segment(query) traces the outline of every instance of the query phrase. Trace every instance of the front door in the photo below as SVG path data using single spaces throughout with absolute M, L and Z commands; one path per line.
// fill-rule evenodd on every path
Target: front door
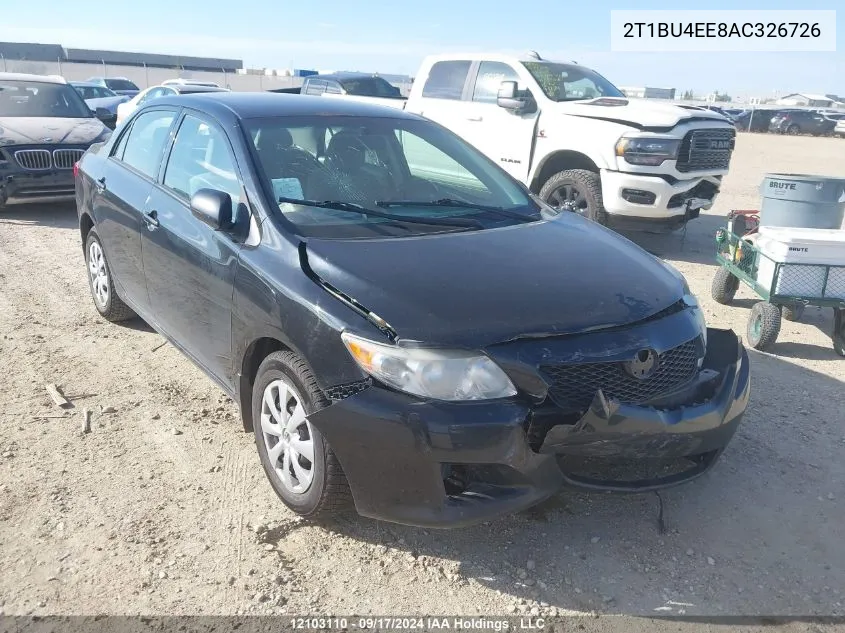
M 150 308 L 144 276 L 140 233 L 146 208 L 170 129 L 177 114 L 172 110 L 155 110 L 142 114 L 133 121 L 114 147 L 101 179 L 95 183 L 93 206 L 98 231 L 114 278 L 124 299 L 143 313 Z
M 531 152 L 538 112 L 523 114 L 516 114 L 497 105 L 498 90 L 502 81 L 516 81 L 520 91 L 525 91 L 525 82 L 521 81 L 515 69 L 506 63 L 491 61 L 482 61 L 478 66 L 478 71 L 471 90 L 467 96 L 468 102 L 471 106 L 471 116 L 467 118 L 466 131 L 461 135 L 473 145 L 484 153 L 506 171 L 522 182 L 526 182 L 529 173 Z
M 213 229 L 192 215 L 189 198 L 200 189 L 209 188 L 227 192 L 232 198 L 234 207 L 246 200 L 239 179 L 235 159 L 227 136 L 216 123 L 189 112 L 179 125 L 161 182 L 151 192 L 147 225 L 141 232 L 144 267 L 150 300 L 160 326 L 182 348 L 225 386 L 232 389 L 234 383 L 231 346 L 231 328 L 233 287 L 240 245 L 227 234 Z

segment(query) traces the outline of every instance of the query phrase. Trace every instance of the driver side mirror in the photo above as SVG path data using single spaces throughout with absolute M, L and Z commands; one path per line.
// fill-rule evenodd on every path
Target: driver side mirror
M 499 88 L 497 96 L 497 105 L 516 114 L 524 114 L 536 111 L 536 103 L 532 97 L 528 96 L 518 96 L 518 86 L 516 81 L 502 81 Z
M 233 215 L 232 210 L 232 200 L 229 194 L 218 190 L 205 188 L 199 190 L 191 197 L 190 206 L 192 214 L 202 222 L 215 230 L 228 230 L 232 228 Z
M 105 123 L 109 122 L 116 117 L 115 115 L 105 108 L 97 107 L 94 113 L 95 117 L 101 121 Z

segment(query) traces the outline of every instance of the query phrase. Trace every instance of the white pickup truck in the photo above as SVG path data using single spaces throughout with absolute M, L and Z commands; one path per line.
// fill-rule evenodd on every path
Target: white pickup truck
M 573 211 L 614 228 L 677 228 L 712 206 L 728 168 L 735 143 L 735 126 L 720 114 L 704 109 L 649 100 L 626 99 L 622 92 L 597 73 L 578 64 L 546 61 L 535 53 L 522 57 L 477 54 L 432 56 L 425 59 L 416 77 L 404 109 L 436 121 L 471 143 L 551 205 Z

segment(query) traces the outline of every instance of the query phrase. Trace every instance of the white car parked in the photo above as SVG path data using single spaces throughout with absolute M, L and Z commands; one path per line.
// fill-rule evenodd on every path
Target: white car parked
M 151 100 L 165 96 L 206 92 L 215 92 L 228 91 L 227 89 L 216 86 L 211 86 L 192 84 L 178 83 L 180 84 L 164 84 L 150 87 L 140 92 L 129 101 L 119 104 L 117 108 L 117 112 L 116 125 L 119 125 L 139 107 Z

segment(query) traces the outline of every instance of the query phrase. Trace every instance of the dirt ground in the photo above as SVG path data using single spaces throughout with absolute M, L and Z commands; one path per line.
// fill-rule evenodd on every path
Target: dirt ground
M 623 613 L 648 615 L 845 614 L 845 465 L 844 360 L 834 354 L 830 341 L 831 311 L 811 308 L 799 323 L 785 323 L 773 354 L 752 353 L 753 398 L 743 424 L 719 465 L 706 477 L 664 493 L 666 533 L 658 531 L 658 498 L 653 494 L 629 496 L 565 494 L 531 511 L 472 528 L 449 531 L 421 530 L 352 517 L 328 528 L 299 522 L 275 497 L 261 470 L 252 436 L 241 431 L 236 406 L 176 350 L 140 321 L 116 326 L 100 319 L 90 298 L 73 206 L 54 204 L 10 207 L 0 213 L 0 352 L 4 377 L 0 408 L 0 611 L 6 614 L 248 614 L 252 613 L 389 614 Z M 724 308 L 711 300 L 712 234 L 729 208 L 757 208 L 759 183 L 767 171 L 845 176 L 845 140 L 742 134 L 717 207 L 690 226 L 682 245 L 681 236 L 635 236 L 641 244 L 678 265 L 702 300 L 710 323 L 744 333 L 752 295 L 741 289 L 736 305 Z M 75 406 L 63 412 L 47 397 L 45 383 L 57 383 Z M 91 433 L 82 433 L 83 407 L 94 411 Z

